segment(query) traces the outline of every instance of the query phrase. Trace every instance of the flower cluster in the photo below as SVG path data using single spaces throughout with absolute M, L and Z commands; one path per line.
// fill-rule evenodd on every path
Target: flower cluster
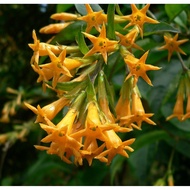
M 179 80 L 176 102 L 173 109 L 173 114 L 172 114 L 165 119 L 168 120 L 169 120 L 175 117 L 180 121 L 184 121 L 189 118 L 190 118 L 190 79 L 189 70 L 183 61 L 179 53 L 186 55 L 186 54 L 179 46 L 184 43 L 188 41 L 188 39 L 177 40 L 178 38 L 178 32 L 174 37 L 170 37 L 172 36 L 168 34 L 166 35 L 164 35 L 165 45 L 164 45 L 158 49 L 160 50 L 164 50 L 164 49 L 168 50 L 168 60 L 169 62 L 174 51 L 175 52 L 176 52 L 181 63 L 181 64 L 183 71 Z M 183 112 L 185 112 L 184 108 L 184 104 L 186 99 L 187 99 L 186 104 L 186 113 Z
M 91 166 L 93 159 L 110 164 L 115 155 L 119 154 L 125 157 L 129 157 L 127 151 L 132 152 L 133 148 L 131 146 L 136 138 L 131 138 L 123 141 L 118 133 L 127 133 L 135 129 L 141 130 L 142 121 L 155 126 L 157 124 L 149 118 L 154 114 L 145 112 L 138 87 L 138 80 L 141 76 L 148 84 L 152 86 L 151 81 L 146 72 L 152 70 L 158 70 L 161 68 L 145 63 L 150 51 L 146 51 L 139 59 L 133 53 L 133 49 L 144 50 L 135 43 L 139 36 L 143 39 L 143 26 L 145 22 L 155 24 L 159 22 L 145 15 L 150 5 L 147 5 L 140 10 L 134 5 L 131 5 L 132 10 L 132 14 L 126 16 L 114 15 L 113 23 L 121 23 L 130 22 L 123 28 L 124 34 L 116 30 L 111 34 L 115 37 L 110 38 L 108 32 L 108 20 L 107 15 L 102 11 L 94 12 L 90 5 L 85 5 L 87 14 L 85 15 L 65 13 L 56 13 L 51 16 L 52 19 L 63 21 L 60 23 L 52 24 L 44 27 L 39 31 L 43 34 L 58 33 L 78 22 L 82 22 L 85 27 L 85 31 L 81 30 L 77 41 L 71 45 L 52 44 L 42 42 L 37 38 L 35 30 L 32 34 L 34 43 L 28 45 L 34 52 L 30 63 L 32 68 L 39 76 L 36 82 L 42 82 L 42 86 L 44 91 L 49 88 L 57 94 L 57 100 L 43 107 L 39 105 L 35 107 L 27 103 L 24 104 L 37 115 L 36 122 L 39 123 L 41 128 L 47 132 L 47 136 L 40 141 L 44 143 L 49 143 L 48 147 L 41 145 L 34 145 L 38 150 L 46 150 L 48 154 L 56 154 L 66 163 L 72 163 L 82 165 L 85 158 Z M 123 83 L 118 101 L 115 102 L 113 91 L 105 73 L 105 68 L 109 63 L 109 58 L 114 52 L 118 52 L 125 63 L 127 76 Z M 64 109 L 63 117 L 59 122 L 55 122 L 54 118 L 59 114 Z M 49 62 L 40 61 L 40 58 L 43 58 Z M 128 26 L 131 29 L 127 30 Z

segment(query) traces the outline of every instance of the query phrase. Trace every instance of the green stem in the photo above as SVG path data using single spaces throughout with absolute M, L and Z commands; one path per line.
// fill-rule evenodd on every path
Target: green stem
M 6 156 L 8 151 L 12 144 L 10 141 L 7 141 L 5 144 L 4 148 L 2 150 L 3 152 L 1 157 L 0 168 L 0 180 L 2 178 L 2 174 L 3 166 L 5 159 Z
M 115 10 L 115 5 L 113 4 L 109 4 L 108 7 L 107 16 L 108 20 L 107 33 L 107 38 L 112 39 L 110 40 L 114 40 L 116 39 L 115 34 L 114 20 Z
M 147 10 L 147 14 L 151 16 L 153 19 L 157 20 L 154 14 L 149 10 Z
M 179 52 L 176 52 L 179 59 L 184 72 L 188 71 L 188 69 L 183 60 Z
M 175 150 L 175 148 L 173 148 L 170 158 L 168 165 L 168 171 L 171 171 L 171 168 L 174 156 Z

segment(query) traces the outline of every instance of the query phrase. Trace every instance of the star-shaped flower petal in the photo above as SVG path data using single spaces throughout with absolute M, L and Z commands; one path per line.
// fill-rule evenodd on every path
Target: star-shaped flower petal
M 131 151 L 132 153 L 133 149 L 128 145 L 131 145 L 135 140 L 134 138 L 127 140 L 123 142 L 121 140 L 117 134 L 112 130 L 106 132 L 106 136 L 108 137 L 109 141 L 106 141 L 106 146 L 107 150 L 106 150 L 94 158 L 101 160 L 99 161 L 104 161 L 107 154 L 107 161 L 106 161 L 108 165 L 110 164 L 112 160 L 115 156 L 117 154 L 119 154 L 123 156 L 128 158 L 129 156 L 126 151 L 127 150 Z
M 47 49 L 50 49 L 53 53 L 58 54 L 62 51 L 60 47 L 58 46 L 53 45 L 41 42 L 37 38 L 35 30 L 33 30 L 32 35 L 34 42 L 33 44 L 28 44 L 28 45 L 34 52 L 34 54 L 31 59 L 31 63 L 35 62 L 34 61 L 38 64 L 39 56 L 44 56 L 48 55 L 48 53 Z
M 118 127 L 118 125 L 114 124 L 106 124 L 108 123 L 103 124 L 101 123 L 98 110 L 95 103 L 94 102 L 90 102 L 88 108 L 88 112 L 86 118 L 85 124 L 85 128 L 77 132 L 72 134 L 71 137 L 76 138 L 81 137 L 85 137 L 85 146 L 84 148 L 88 147 L 91 143 L 92 141 L 97 139 L 102 141 L 104 142 L 108 140 L 104 133 L 104 132 L 110 130 L 119 128 Z
M 141 125 L 143 121 L 144 121 L 152 125 L 156 125 L 157 124 L 150 119 L 148 118 L 154 115 L 153 113 L 145 113 L 141 100 L 139 96 L 136 92 L 133 92 L 132 95 L 132 106 L 131 115 L 126 116 L 122 117 L 121 118 L 123 124 L 125 124 L 129 125 L 135 122 L 138 126 L 137 127 L 133 126 L 133 127 L 139 129 L 137 130 L 141 130 Z
M 61 98 L 47 105 L 42 108 L 38 105 L 36 109 L 35 107 L 31 105 L 26 102 L 24 102 L 26 106 L 27 107 L 34 112 L 37 116 L 35 123 L 36 122 L 41 122 L 46 123 L 46 121 L 51 120 L 58 114 L 61 109 L 63 109 L 63 107 L 69 103 L 69 100 L 64 97 L 61 97 Z
M 138 31 L 136 29 L 132 29 L 130 32 L 125 35 L 123 35 L 118 32 L 116 32 L 116 35 L 120 38 L 120 42 L 119 43 L 124 46 L 131 52 L 131 48 L 140 49 L 138 50 L 143 50 L 141 47 L 136 44 L 135 43 L 136 38 L 138 34 Z
M 106 37 L 106 28 L 104 23 L 101 30 L 101 31 L 98 37 L 96 37 L 90 34 L 83 32 L 83 33 L 93 44 L 93 48 L 86 53 L 84 57 L 86 57 L 94 54 L 98 52 L 100 52 L 102 55 L 105 62 L 106 64 L 107 62 L 107 53 L 114 51 L 116 48 L 117 43 L 118 45 L 118 41 L 110 40 L 107 38 Z
M 66 49 L 62 49 L 64 50 L 59 54 L 58 58 L 51 50 L 47 49 L 47 50 L 49 54 L 49 56 L 51 60 L 51 62 L 46 64 L 40 65 L 41 68 L 45 68 L 51 70 L 53 74 L 53 78 L 52 85 L 54 89 L 57 84 L 58 80 L 61 74 L 64 74 L 70 77 L 72 77 L 71 73 L 70 72 L 65 65 L 64 62 L 66 55 Z
M 87 24 L 87 26 L 85 32 L 88 33 L 90 32 L 93 27 L 95 27 L 97 31 L 101 32 L 100 25 L 107 22 L 107 15 L 102 13 L 103 12 L 102 10 L 97 12 L 94 12 L 90 6 L 91 5 L 87 4 L 85 6 L 87 11 L 87 15 L 83 16 L 78 18 L 78 20 L 82 20 L 86 22 Z
M 126 78 L 126 81 L 129 77 L 134 76 L 134 81 L 133 85 L 135 86 L 137 82 L 139 77 L 142 77 L 148 84 L 152 86 L 151 80 L 149 78 L 146 73 L 147 71 L 152 70 L 157 70 L 161 69 L 159 67 L 147 64 L 145 64 L 145 62 L 147 58 L 149 51 L 146 51 L 143 56 L 139 59 L 135 58 L 132 54 L 127 54 L 125 58 L 124 59 L 125 63 L 128 65 L 130 72 Z
M 166 36 L 165 34 L 164 39 L 166 44 L 163 46 L 157 49 L 161 50 L 166 49 L 168 50 L 168 60 L 169 62 L 174 51 L 178 52 L 185 55 L 187 54 L 180 48 L 178 47 L 182 44 L 188 41 L 188 39 L 178 40 L 177 41 L 178 37 L 178 32 L 173 38 L 170 36 Z
M 100 146 L 98 148 L 98 145 L 97 140 L 92 140 L 90 144 L 86 149 L 82 150 L 80 150 L 81 153 L 83 158 L 86 158 L 89 164 L 90 167 L 92 163 L 92 162 L 94 158 L 95 157 L 101 153 L 105 147 L 105 143 L 104 143 Z M 106 162 L 106 159 L 105 160 Z
M 131 21 L 124 27 L 126 28 L 130 26 L 137 26 L 140 32 L 141 38 L 143 38 L 143 27 L 144 23 L 159 23 L 158 21 L 146 16 L 146 13 L 149 8 L 150 4 L 148 4 L 145 6 L 140 10 L 133 4 L 131 4 L 132 13 L 131 15 L 123 16 L 122 18 Z

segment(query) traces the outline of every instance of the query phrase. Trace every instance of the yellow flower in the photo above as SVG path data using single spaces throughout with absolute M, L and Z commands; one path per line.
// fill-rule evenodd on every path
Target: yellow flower
M 103 12 L 102 10 L 98 12 L 94 12 L 90 6 L 91 5 L 87 4 L 85 6 L 87 11 L 87 15 L 83 16 L 78 18 L 78 20 L 82 20 L 86 22 L 87 24 L 87 26 L 85 32 L 89 33 L 91 31 L 92 27 L 95 27 L 97 31 L 99 31 L 100 33 L 101 28 L 100 30 L 100 25 L 107 22 L 107 15 L 102 13 Z
M 146 16 L 146 13 L 149 8 L 150 4 L 148 4 L 145 6 L 140 10 L 133 4 L 131 4 L 132 13 L 131 15 L 123 16 L 122 18 L 131 21 L 124 27 L 126 28 L 130 26 L 137 26 L 140 32 L 141 38 L 143 38 L 143 27 L 144 23 L 159 23 L 158 21 Z
M 94 158 L 95 157 L 101 153 L 105 147 L 105 143 L 98 147 L 98 145 L 97 140 L 92 140 L 88 147 L 85 148 L 85 150 L 80 150 L 80 151 L 82 155 L 83 160 L 85 158 L 88 162 L 90 167 Z M 105 160 L 106 162 L 106 159 Z
M 173 114 L 167 117 L 166 120 L 169 120 L 175 117 L 177 117 L 179 121 L 183 121 L 184 117 L 184 112 L 183 108 L 184 110 L 183 102 L 184 98 L 183 94 L 179 94 L 177 97 L 177 99 L 173 110 Z
M 46 125 L 41 123 L 40 125 L 42 129 L 46 131 L 48 135 L 41 140 L 41 142 L 46 143 L 51 143 L 49 148 L 43 148 L 43 146 L 35 146 L 39 149 L 44 150 L 42 149 L 47 150 L 47 153 L 52 154 L 57 154 L 61 159 L 67 163 L 71 163 L 69 159 L 73 154 L 78 160 L 79 158 L 79 163 L 81 163 L 81 159 L 80 153 L 79 151 L 82 146 L 82 144 L 77 140 L 71 137 L 71 136 L 73 129 L 74 122 L 78 114 L 77 110 L 71 107 L 63 119 L 55 126 L 56 125 Z
M 141 130 L 141 126 L 143 121 L 144 121 L 152 125 L 156 125 L 156 123 L 155 123 L 150 119 L 148 118 L 154 115 L 153 113 L 145 113 L 141 100 L 138 94 L 136 93 L 138 92 L 133 92 L 132 95 L 132 104 L 131 115 L 123 117 L 121 117 L 121 120 L 123 120 L 123 124 L 125 124 L 125 123 L 129 125 L 130 124 L 135 122 L 136 124 L 137 122 L 138 127 L 135 127 L 140 130 Z
M 47 105 L 42 108 L 38 105 L 36 109 L 35 107 L 31 105 L 26 102 L 24 102 L 25 106 L 27 107 L 34 112 L 37 116 L 35 123 L 36 122 L 41 122 L 46 123 L 48 122 L 49 124 L 49 120 L 52 120 L 61 110 L 65 106 L 69 103 L 69 100 L 64 97 L 62 97 L 57 100 Z
M 89 40 L 93 43 L 93 48 L 87 52 L 87 54 L 83 57 L 86 57 L 94 54 L 95 53 L 100 52 L 102 55 L 104 59 L 105 63 L 107 63 L 107 53 L 108 53 L 115 50 L 116 46 L 116 44 L 119 42 L 112 40 L 108 40 L 110 39 L 106 38 L 106 29 L 104 23 L 101 30 L 101 31 L 98 37 L 96 37 L 90 34 L 83 32 L 86 37 L 90 39 Z
M 41 68 L 45 68 L 50 70 L 50 72 L 51 70 L 53 74 L 53 78 L 52 85 L 54 89 L 57 84 L 57 82 L 61 74 L 64 74 L 70 77 L 72 77 L 71 73 L 70 72 L 65 65 L 64 60 L 65 62 L 66 53 L 66 49 L 65 49 L 60 53 L 58 57 L 50 50 L 48 49 L 47 48 L 51 62 L 46 64 L 40 65 Z
M 71 22 L 67 22 L 65 23 L 58 23 L 50 24 L 46 26 L 41 28 L 39 31 L 40 33 L 49 34 L 54 34 L 58 33 L 69 25 L 71 24 Z
M 85 144 L 84 148 L 89 146 L 91 142 L 92 141 L 97 139 L 103 141 L 104 143 L 107 139 L 108 140 L 104 133 L 105 131 L 113 129 L 118 127 L 117 125 L 111 124 L 107 124 L 103 125 L 101 122 L 100 117 L 100 113 L 98 110 L 96 103 L 91 101 L 92 102 L 89 102 L 86 119 L 85 124 L 85 128 L 77 132 L 72 134 L 71 136 L 75 138 L 81 137 L 85 137 L 84 144 Z
M 34 42 L 34 44 L 28 44 L 30 48 L 34 51 L 34 54 L 31 59 L 31 63 L 35 62 L 34 61 L 38 64 L 39 56 L 43 56 L 48 55 L 48 53 L 47 49 L 50 49 L 53 53 L 58 54 L 62 51 L 60 47 L 58 46 L 53 45 L 41 42 L 37 38 L 35 30 L 33 30 L 32 35 Z
M 116 35 L 120 38 L 120 42 L 119 43 L 124 46 L 131 52 L 131 48 L 140 49 L 138 50 L 143 50 L 141 47 L 136 44 L 135 43 L 136 38 L 138 34 L 138 32 L 136 28 L 133 29 L 128 33 L 125 35 L 123 35 L 118 32 L 116 32 Z
M 131 105 L 130 100 L 126 98 L 124 100 L 122 96 L 121 95 L 118 101 L 115 110 L 116 108 L 117 119 L 120 120 L 119 123 L 121 126 L 126 126 L 120 129 L 124 129 L 122 130 L 126 129 L 130 130 L 129 131 L 133 129 L 134 128 L 138 129 L 139 130 L 141 129 L 133 123 L 132 124 L 131 116 L 132 118 L 131 111 Z
M 135 86 L 137 82 L 139 77 L 142 77 L 148 84 L 152 86 L 151 80 L 149 78 L 146 73 L 147 71 L 152 70 L 157 70 L 161 69 L 159 67 L 147 64 L 145 64 L 145 62 L 147 58 L 149 51 L 148 51 L 139 59 L 135 58 L 132 54 L 127 54 L 124 58 L 125 63 L 127 64 L 130 70 L 130 72 L 126 78 L 126 80 L 130 78 L 132 76 L 134 76 L 134 83 L 133 85 Z
M 98 159 L 103 162 L 107 162 L 108 166 L 109 165 L 116 154 L 119 154 L 123 156 L 128 158 L 129 156 L 126 151 L 127 150 L 129 150 L 131 152 L 134 150 L 128 145 L 131 145 L 135 140 L 134 138 L 127 140 L 123 142 L 122 141 L 119 137 L 115 132 L 114 130 L 108 130 L 110 131 L 106 131 L 105 134 L 109 140 L 105 142 L 107 150 L 101 153 L 97 156 L 94 158 Z M 107 159 L 105 159 L 105 157 L 107 154 Z
M 187 113 L 183 116 L 182 120 L 186 120 L 186 119 L 190 118 L 190 93 L 187 98 L 186 112 Z
M 50 16 L 52 17 L 49 18 L 56 20 L 71 21 L 76 20 L 77 19 L 77 15 L 76 14 L 61 12 L 63 13 L 56 13 Z
M 188 39 L 178 40 L 177 41 L 178 37 L 178 32 L 173 38 L 170 36 L 166 36 L 165 34 L 164 39 L 166 44 L 163 46 L 157 49 L 161 50 L 166 49 L 168 50 L 168 61 L 170 61 L 172 54 L 175 51 L 181 53 L 185 55 L 187 54 L 180 48 L 178 47 L 182 44 L 188 41 Z

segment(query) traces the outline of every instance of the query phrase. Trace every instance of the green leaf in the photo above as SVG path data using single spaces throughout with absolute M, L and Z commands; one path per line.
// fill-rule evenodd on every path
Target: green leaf
M 165 6 L 165 10 L 171 22 L 171 20 L 172 20 L 179 14 L 184 10 L 188 8 L 190 6 L 187 4 L 166 4 Z
M 190 158 L 190 151 L 187 150 L 190 150 L 190 142 L 186 140 L 187 141 L 183 140 L 180 140 L 176 142 L 176 140 L 172 139 L 168 139 L 166 142 L 176 149 L 177 151 L 186 156 L 189 158 Z
M 178 32 L 180 31 L 175 28 L 164 22 L 161 22 L 157 24 L 153 24 L 145 23 L 144 26 L 144 34 L 142 35 L 146 36 L 150 35 L 155 34 L 166 32 L 180 33 Z
M 106 90 L 108 99 L 110 107 L 111 110 L 113 114 L 116 114 L 115 111 L 114 96 L 115 95 L 114 88 L 108 81 L 108 80 L 105 74 L 104 75 L 105 86 Z
M 183 11 L 176 17 L 175 17 L 174 21 L 180 26 L 186 29 L 187 28 L 186 24 L 187 26 L 187 15 L 185 11 Z
M 80 85 L 84 86 L 82 85 L 86 83 L 86 81 L 81 81 L 83 82 L 79 81 L 69 81 L 67 82 L 58 82 L 56 88 L 57 89 L 65 91 L 70 91 L 76 88 L 78 88 L 82 86 Z
M 82 21 L 75 21 L 75 22 L 69 25 L 55 36 L 53 40 L 52 39 L 51 44 L 56 44 L 58 42 L 60 44 L 64 44 L 67 43 L 65 42 L 70 43 L 74 41 L 76 36 L 77 36 L 80 31 L 81 33 L 81 26 L 85 25 L 86 23 Z
M 90 77 L 89 76 L 87 82 L 88 82 L 86 90 L 87 94 L 87 98 L 89 102 L 92 101 L 96 101 L 96 95 L 94 85 L 90 79 Z
M 149 171 L 153 161 L 155 160 L 156 148 L 157 145 L 155 144 L 147 144 L 147 145 L 143 147 L 138 150 L 137 150 L 130 154 L 128 161 L 132 168 L 134 173 L 137 178 L 139 182 L 138 186 L 139 185 L 147 185 L 147 179 Z
M 169 137 L 169 136 L 165 131 L 161 130 L 157 130 L 149 132 L 148 132 L 138 137 L 132 145 L 133 149 L 136 151 L 141 148 L 147 145 L 148 144 L 150 144 L 161 140 L 168 139 Z
M 86 15 L 87 13 L 86 8 L 84 4 L 75 4 L 76 10 L 82 15 Z M 99 5 L 95 4 L 90 4 L 90 5 L 94 12 L 97 12 L 102 10 L 102 9 Z
M 79 46 L 81 52 L 85 55 L 89 50 L 88 46 L 86 44 L 83 33 L 82 32 L 78 32 L 78 35 L 76 36 L 76 40 Z M 82 28 L 81 31 L 83 31 Z
M 2 178 L 1 182 L 1 186 L 11 186 L 13 181 L 13 178 L 11 177 L 4 177 L 6 178 Z
M 120 172 L 122 170 L 122 166 L 124 162 L 125 160 L 126 162 L 126 158 L 120 155 L 116 155 L 113 160 L 110 166 L 110 171 L 111 169 L 110 176 L 111 174 L 110 181 L 111 185 L 114 185 L 115 178 L 118 172 Z
M 75 5 L 73 4 L 58 4 L 56 7 L 56 12 L 58 13 L 67 11 L 67 10 L 73 6 Z
M 107 33 L 107 37 L 110 39 L 114 40 L 116 39 L 115 34 L 114 20 L 115 10 L 115 5 L 113 4 L 109 4 L 108 7 L 107 16 L 108 20 Z

